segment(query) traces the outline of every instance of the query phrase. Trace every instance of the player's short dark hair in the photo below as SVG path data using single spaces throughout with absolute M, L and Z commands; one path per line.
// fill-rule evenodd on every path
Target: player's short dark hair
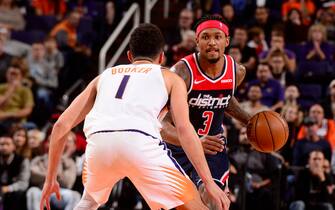
M 194 27 L 194 29 L 195 31 L 197 27 L 202 23 L 206 21 L 212 20 L 216 20 L 221 22 L 226 25 L 227 25 L 228 29 L 229 27 L 229 26 L 226 21 L 221 17 L 223 16 L 217 15 L 206 15 L 202 17 L 197 21 L 197 22 Z
M 270 72 L 272 72 L 272 66 L 267 62 L 266 61 L 261 62 L 257 65 L 257 69 L 258 69 L 258 66 L 263 65 L 263 66 L 267 66 L 269 68 Z M 258 71 L 258 70 L 257 70 Z
M 140 24 L 132 33 L 130 38 L 129 47 L 130 51 L 132 54 L 134 58 L 139 57 L 147 57 L 153 59 L 155 59 L 163 50 L 165 43 L 164 38 L 159 28 L 156 26 L 152 24 L 144 23 L 145 24 Z

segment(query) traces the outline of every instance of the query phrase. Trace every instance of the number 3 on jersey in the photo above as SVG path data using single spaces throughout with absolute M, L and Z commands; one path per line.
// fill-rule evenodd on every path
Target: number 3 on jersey
M 203 111 L 202 117 L 205 118 L 206 118 L 203 124 L 205 125 L 204 129 L 198 129 L 198 131 L 197 131 L 199 135 L 207 135 L 209 132 L 212 122 L 214 113 L 211 111 L 205 111 L 204 113 Z
M 124 93 L 125 89 L 130 77 L 130 75 L 124 75 L 121 82 L 119 87 L 115 96 L 115 98 L 122 99 L 122 97 Z

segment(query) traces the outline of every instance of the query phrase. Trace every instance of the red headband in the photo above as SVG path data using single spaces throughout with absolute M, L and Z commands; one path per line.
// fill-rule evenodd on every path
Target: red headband
M 201 32 L 206 29 L 211 28 L 216 28 L 220 30 L 225 33 L 226 36 L 229 36 L 229 30 L 227 26 L 223 23 L 217 20 L 210 20 L 203 22 L 197 27 L 196 32 L 196 36 L 198 37 Z

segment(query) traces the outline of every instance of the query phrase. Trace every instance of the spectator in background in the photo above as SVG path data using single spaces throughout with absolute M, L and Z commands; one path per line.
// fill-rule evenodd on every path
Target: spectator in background
M 231 148 L 229 155 L 230 160 L 233 167 L 237 173 L 233 175 L 235 181 L 236 179 L 236 184 L 234 188 L 238 187 L 239 191 L 239 194 L 233 196 L 243 196 L 243 188 L 246 190 L 246 210 L 265 210 L 274 209 L 271 189 L 273 182 L 273 178 L 275 174 L 276 168 L 279 162 L 275 157 L 267 153 L 262 153 L 255 150 L 251 147 L 248 141 L 246 133 L 246 127 L 241 127 L 239 135 L 239 145 L 235 147 Z M 246 189 L 245 186 L 237 186 L 243 183 L 246 178 Z M 257 202 L 261 200 L 263 202 Z
M 166 38 L 166 43 L 170 46 L 176 45 L 177 44 L 181 42 L 185 32 L 189 30 L 192 30 L 192 26 L 194 19 L 194 15 L 192 10 L 184 8 L 184 9 L 181 10 L 179 14 L 178 27 L 176 27 L 176 29 L 172 31 L 169 31 Z
M 172 47 L 173 59 L 173 63 L 175 63 L 182 59 L 184 57 L 195 52 L 197 47 L 196 45 L 195 38 L 196 40 L 195 32 L 191 30 L 189 30 L 185 32 L 182 39 L 182 42 Z
M 284 24 L 284 28 L 285 39 L 288 44 L 301 44 L 306 41 L 307 38 L 308 26 L 303 23 L 302 16 L 300 10 L 296 9 L 291 9 L 288 13 L 288 17 Z
M 187 32 L 187 31 L 192 30 L 192 26 L 194 19 L 194 15 L 192 10 L 188 9 L 184 8 L 186 9 L 182 9 L 179 15 L 178 26 L 173 30 L 168 31 L 167 35 L 166 36 L 166 44 L 168 45 L 167 58 L 167 65 L 173 65 L 173 53 L 172 51 L 173 47 L 182 44 L 183 38 Z
M 293 157 L 293 165 L 296 166 L 304 166 L 306 165 L 308 160 L 308 156 L 310 152 L 317 149 L 322 151 L 326 159 L 330 160 L 331 158 L 331 148 L 329 142 L 323 138 L 322 138 L 317 134 L 318 128 L 317 122 L 314 118 L 308 117 L 306 117 L 303 122 L 303 124 L 305 128 L 305 137 L 296 142 L 294 146 Z
M 290 105 L 294 106 L 299 107 L 298 99 L 300 95 L 300 93 L 298 87 L 294 85 L 290 85 L 285 88 L 284 103 L 284 105 Z
M 54 107 L 54 103 L 53 98 L 55 89 L 58 87 L 58 69 L 46 60 L 46 51 L 44 43 L 37 42 L 32 44 L 32 48 L 30 53 L 28 57 L 28 62 L 30 73 L 35 85 L 34 90 L 36 101 L 36 108 L 34 114 L 34 119 L 38 125 L 43 125 L 49 118 L 52 112 Z
M 228 53 L 231 57 L 232 56 L 236 63 L 241 63 L 242 55 L 242 53 L 240 47 L 237 45 L 232 45 L 230 46 L 229 47 Z
M 220 12 L 221 4 L 221 0 L 211 0 L 209 1 L 200 1 L 200 5 L 202 9 L 203 13 L 203 15 L 220 14 L 221 10 Z
M 242 53 L 240 47 L 237 45 L 230 45 L 228 49 L 228 53 L 231 57 L 232 56 L 236 63 L 241 63 L 242 55 Z M 247 84 L 246 80 L 242 80 L 244 81 L 239 85 L 239 87 L 236 91 L 236 95 L 235 95 L 238 99 L 242 101 L 246 99 L 247 97 L 246 82 Z
M 230 34 L 231 33 L 232 33 L 237 25 L 241 24 L 240 23 L 239 19 L 236 16 L 232 4 L 228 3 L 229 4 L 224 4 L 222 7 L 222 15 L 223 17 L 226 21 L 229 27 Z
M 317 12 L 316 18 L 316 22 L 321 24 L 325 26 L 326 27 L 327 35 L 328 40 L 334 44 L 335 44 L 335 11 L 330 8 L 320 8 Z
M 78 39 L 78 34 L 77 29 L 79 25 L 81 16 L 79 12 L 74 11 L 72 12 L 71 12 L 67 18 L 59 23 L 51 30 L 50 35 L 52 37 L 56 38 L 57 42 L 58 45 L 61 50 L 65 50 L 72 49 L 74 50 L 77 45 Z
M 269 48 L 265 40 L 265 35 L 263 29 L 258 27 L 254 27 L 249 30 L 249 36 L 250 40 L 247 45 L 249 46 L 247 47 L 254 48 L 255 50 L 257 55 L 258 55 L 265 51 L 268 51 Z
M 99 18 L 94 19 L 94 23 L 93 26 L 95 30 L 97 38 L 99 39 L 94 40 L 95 42 L 93 45 L 93 50 L 97 52 L 99 52 L 99 51 L 103 45 L 104 44 L 115 29 L 119 21 L 119 20 L 115 7 L 115 3 L 112 1 L 108 1 L 105 5 L 105 13 Z
M 262 111 L 269 110 L 269 108 L 261 103 L 262 93 L 261 87 L 259 85 L 255 84 L 248 87 L 248 92 L 247 94 L 248 100 L 241 103 L 240 104 L 241 108 L 247 112 L 252 116 L 257 113 Z M 233 123 L 234 123 L 236 128 L 239 129 L 243 126 L 237 120 L 233 119 Z
M 284 99 L 284 90 L 280 83 L 276 80 L 272 78 L 271 70 L 271 66 L 267 63 L 260 63 L 258 66 L 256 74 L 257 75 L 257 79 L 252 81 L 249 83 L 249 87 L 253 85 L 258 85 L 260 86 L 262 91 L 262 95 L 261 102 L 272 110 L 274 111 L 279 109 L 282 108 Z
M 30 88 L 26 87 L 22 84 L 23 80 L 24 71 L 20 65 L 16 64 L 12 64 L 8 69 L 6 74 L 7 82 L 0 85 L 0 126 L 3 132 L 7 130 L 15 123 L 24 122 L 29 115 L 31 114 L 34 104 L 33 96 Z
M 44 154 L 43 141 L 45 137 L 45 134 L 41 131 L 38 129 L 32 129 L 27 132 L 28 139 L 28 144 L 29 148 L 31 151 L 31 159 L 32 159 L 37 156 Z
M 65 0 L 32 0 L 32 6 L 34 7 L 36 15 L 41 16 L 54 16 L 59 20 L 61 20 L 64 16 L 66 12 L 66 4 Z
M 266 105 L 262 104 L 261 100 L 262 96 L 262 92 L 261 87 L 257 84 L 253 84 L 255 85 L 250 85 L 248 89 L 248 99 L 250 99 L 246 101 L 241 103 L 241 108 L 248 112 L 252 116 L 259 112 L 264 111 L 269 109 Z
M 247 127 L 241 127 L 238 134 L 238 140 L 237 144 L 233 144 L 229 149 L 229 156 L 230 166 L 229 173 L 230 171 L 229 180 L 229 187 L 231 194 L 230 198 L 232 202 L 230 208 L 233 210 L 238 210 L 242 209 L 242 205 L 245 187 L 243 183 L 245 179 L 246 167 L 245 167 L 249 154 L 251 150 L 251 146 L 248 140 L 247 135 Z
M 0 136 L 0 193 L 3 199 L 3 204 L 4 210 L 8 210 L 25 209 L 24 201 L 25 195 L 25 190 L 28 188 L 30 175 L 29 170 L 29 161 L 21 156 L 15 153 L 15 145 L 13 140 L 11 136 L 6 134 Z
M 315 5 L 313 1 L 314 0 L 303 0 L 305 1 L 297 0 L 288 0 L 287 2 L 283 3 L 282 8 L 282 16 L 284 21 L 286 21 L 288 18 L 288 12 L 293 9 L 295 9 L 299 10 L 302 14 L 303 22 L 306 24 L 310 23 L 312 18 L 316 11 Z
M 328 87 L 328 90 L 327 97 L 322 103 L 322 107 L 324 108 L 325 114 L 325 118 L 330 119 L 331 119 L 335 120 L 335 114 L 333 110 L 334 110 L 335 100 L 335 79 L 333 79 L 330 83 Z
M 326 28 L 323 25 L 319 24 L 314 24 L 309 28 L 308 35 L 308 42 L 304 45 L 302 53 L 303 59 L 307 61 L 329 61 L 333 60 L 334 52 L 333 48 L 327 40 Z
M 48 62 L 46 58 L 46 48 L 43 43 L 39 42 L 37 42 L 32 44 L 32 48 L 31 52 L 28 57 L 28 63 L 31 77 L 32 77 L 40 89 L 53 89 L 57 88 L 58 84 L 58 77 L 57 77 L 59 69 L 56 69 L 56 63 L 57 61 L 52 62 Z M 58 60 L 58 62 L 62 62 L 62 60 Z M 58 63 L 58 65 L 62 65 L 62 63 Z M 49 56 L 53 56 L 50 53 Z M 50 52 L 50 47 L 49 49 L 49 54 Z
M 12 58 L 13 57 L 5 52 L 4 51 L 4 40 L 0 39 L 0 83 L 4 83 L 6 80 L 6 72 L 11 62 Z
M 57 74 L 64 65 L 64 58 L 62 54 L 58 49 L 57 43 L 56 39 L 51 37 L 47 37 L 44 42 L 45 50 L 45 59 L 49 66 L 56 71 L 55 73 Z M 56 85 L 58 83 L 57 81 Z
M 77 192 L 71 190 L 76 178 L 76 166 L 74 161 L 70 158 L 64 155 L 67 153 L 68 147 L 66 144 L 63 155 L 61 158 L 61 163 L 59 169 L 58 181 L 61 187 L 60 192 L 62 199 L 60 200 L 56 199 L 55 193 L 51 198 L 50 203 L 58 209 L 73 210 L 75 206 L 80 200 L 80 194 Z M 46 152 L 45 154 L 35 157 L 31 162 L 31 166 L 30 168 L 31 172 L 31 176 L 30 180 L 32 187 L 29 188 L 27 192 L 27 210 L 35 210 L 39 209 L 40 201 L 42 193 L 42 189 L 45 178 L 47 173 L 48 159 L 48 153 Z M 49 143 L 50 142 L 46 142 L 45 147 L 45 151 L 48 151 Z
M 9 29 L 0 26 L 0 38 L 3 42 L 3 51 L 9 55 L 11 56 L 24 57 L 27 55 L 30 49 L 30 45 L 27 44 L 16 40 L 11 39 L 11 32 Z
M 248 80 L 255 78 L 255 72 L 257 65 L 257 59 L 258 57 L 256 53 L 255 49 L 251 48 L 247 46 L 248 37 L 247 30 L 245 27 L 241 26 L 237 26 L 234 31 L 233 35 L 232 44 L 233 45 L 239 46 L 240 49 L 242 53 L 241 64 L 245 66 L 247 71 L 246 78 Z
M 268 8 L 267 8 L 263 6 L 259 6 L 261 7 L 257 7 L 255 10 L 254 18 L 248 23 L 249 28 L 256 27 L 262 28 L 264 32 L 266 40 L 268 40 L 271 34 L 272 28 L 275 23 L 274 20 L 271 20 L 270 17 Z
M 300 125 L 299 112 L 298 106 L 290 104 L 287 105 L 284 105 L 281 112 L 281 116 L 285 119 L 288 125 L 289 131 L 289 133 L 288 140 L 280 151 L 280 153 L 284 159 L 287 166 L 292 164 L 293 152 L 293 148 L 296 142 L 298 126 Z
M 286 65 L 287 63 L 285 62 L 287 58 L 283 51 L 277 50 L 276 50 L 272 52 L 268 59 L 268 62 L 271 67 L 272 71 L 272 74 L 274 78 L 275 79 L 284 87 L 293 84 L 295 84 L 295 77 L 292 72 L 288 70 L 288 66 Z
M 284 64 L 289 71 L 293 73 L 295 72 L 296 68 L 296 57 L 295 53 L 290 50 L 285 48 L 285 41 L 283 32 L 277 30 L 272 32 L 271 36 L 270 49 L 267 51 L 262 52 L 259 56 L 259 60 L 263 62 L 269 62 L 269 60 L 272 55 L 275 51 L 279 51 L 283 53 L 284 59 Z
M 0 27 L 4 27 L 10 30 L 23 30 L 25 26 L 25 21 L 21 12 L 19 8 L 17 6 L 16 8 L 15 0 L 0 0 Z
M 330 143 L 332 150 L 335 150 L 335 124 L 334 120 L 324 118 L 324 111 L 321 105 L 317 104 L 314 105 L 309 108 L 309 117 L 316 121 L 317 127 L 317 135 L 325 139 Z M 302 126 L 298 134 L 298 140 L 302 139 L 302 138 L 306 137 L 307 133 L 306 132 L 307 127 L 306 126 Z
M 27 130 L 23 127 L 19 125 L 12 127 L 12 136 L 16 149 L 16 154 L 28 159 L 29 160 L 31 160 L 32 151 L 31 150 L 29 147 L 28 142 L 28 137 Z
M 324 166 L 323 168 L 325 159 L 323 152 L 319 150 L 312 150 L 309 154 L 308 162 L 308 166 L 298 174 L 295 185 L 296 189 L 295 191 L 296 195 L 296 201 L 290 204 L 289 210 L 333 210 L 331 202 L 331 195 L 333 191 L 332 187 L 333 183 L 329 174 L 325 173 Z

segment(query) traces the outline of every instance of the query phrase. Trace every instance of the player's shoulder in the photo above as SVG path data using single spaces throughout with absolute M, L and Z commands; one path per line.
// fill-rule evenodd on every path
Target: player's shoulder
M 171 85 L 182 82 L 183 84 L 184 82 L 180 76 L 179 76 L 169 68 L 165 67 L 160 68 L 162 69 L 162 73 L 165 80 L 169 85 Z
M 189 84 L 190 80 L 191 75 L 190 70 L 185 61 L 183 60 L 178 61 L 172 68 L 171 66 L 171 70 L 181 77 L 187 84 L 188 82 Z
M 174 79 L 179 77 L 171 68 L 163 67 L 161 67 L 162 72 L 163 76 L 169 78 Z
M 178 73 L 178 72 L 182 71 L 187 70 L 187 66 L 185 61 L 183 60 L 184 59 L 180 60 L 171 67 L 171 71 Z

